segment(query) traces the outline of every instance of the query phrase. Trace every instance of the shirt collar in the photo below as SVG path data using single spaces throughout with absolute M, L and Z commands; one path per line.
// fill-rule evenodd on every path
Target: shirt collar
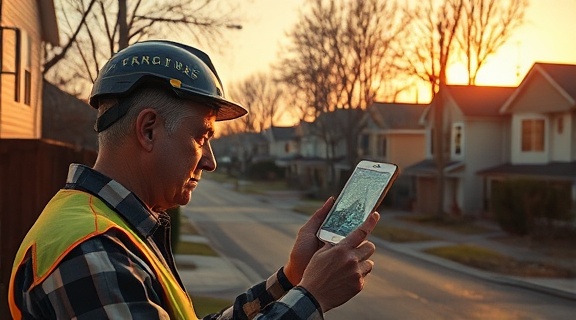
M 134 227 L 136 231 L 145 237 L 150 237 L 162 222 L 160 218 L 153 214 L 136 195 L 127 189 L 118 182 L 84 165 L 78 164 L 71 164 L 69 168 L 65 189 L 73 189 L 87 192 L 97 197 L 103 201 Z

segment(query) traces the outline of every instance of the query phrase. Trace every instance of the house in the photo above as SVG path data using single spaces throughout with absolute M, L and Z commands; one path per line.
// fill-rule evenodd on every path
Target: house
M 62 173 L 62 167 L 54 159 L 71 160 L 76 154 L 62 152 L 55 146 L 41 142 L 42 104 L 42 51 L 43 41 L 55 45 L 59 44 L 58 29 L 53 0 L 0 0 L 0 247 L 2 251 L 0 260 L 0 319 L 10 319 L 7 295 L 10 276 L 10 267 L 22 239 L 45 204 L 62 185 L 62 181 L 52 178 Z M 67 163 L 63 169 L 67 171 Z
M 284 127 L 276 126 L 271 126 L 263 131 L 262 134 L 268 142 L 269 156 L 275 160 L 277 160 L 277 164 L 281 166 L 285 166 L 285 161 L 294 157 L 298 152 L 298 147 L 295 134 L 295 127 L 293 126 Z
M 406 167 L 422 160 L 425 158 L 425 132 L 424 125 L 419 121 L 427 105 L 404 103 L 392 103 L 376 102 L 367 109 L 366 118 L 366 124 L 360 136 L 359 150 L 359 154 L 361 158 L 369 160 L 394 163 L 398 165 L 400 172 Z
M 77 149 L 88 149 L 96 151 L 98 150 L 97 134 L 94 128 L 97 116 L 97 110 L 93 108 L 87 103 L 61 90 L 49 82 L 43 81 L 43 101 L 42 124 L 42 138 L 64 142 L 73 146 Z
M 301 121 L 295 126 L 295 134 L 298 144 L 298 155 L 293 159 L 288 162 L 286 176 L 290 185 L 316 193 L 320 188 L 326 184 L 326 166 L 327 150 L 326 143 L 321 139 L 313 122 Z
M 404 103 L 391 103 L 377 102 L 368 107 L 365 120 L 366 124 L 360 135 L 358 153 L 360 158 L 380 162 L 390 162 L 398 165 L 400 174 L 387 196 L 384 202 L 395 207 L 408 209 L 416 195 L 413 177 L 403 174 L 403 169 L 425 159 L 425 132 L 424 125 L 419 121 L 427 105 Z
M 261 133 L 247 132 L 216 138 L 211 143 L 219 170 L 226 170 L 228 173 L 237 174 L 244 171 L 250 164 L 261 161 L 270 160 L 267 141 Z
M 480 176 L 486 179 L 486 187 L 485 194 L 487 205 L 489 202 L 491 186 L 499 181 L 514 178 L 521 178 L 561 184 L 572 196 L 572 203 L 573 209 L 576 199 L 576 65 L 541 63 L 535 63 L 529 71 L 519 86 L 509 98 L 505 101 L 499 109 L 499 113 L 505 117 L 507 130 L 503 161 L 478 172 Z
M 443 90 L 444 122 L 447 134 L 444 141 L 448 142 L 446 146 L 447 160 L 444 169 L 444 186 L 443 211 L 455 214 L 479 215 L 484 212 L 483 186 L 482 179 L 476 172 L 498 165 L 504 162 L 509 145 L 509 115 L 499 112 L 503 105 L 514 93 L 515 87 L 470 86 L 466 85 L 447 85 Z M 425 127 L 426 143 L 425 159 L 404 169 L 404 174 L 414 176 L 416 180 L 416 201 L 414 209 L 418 212 L 435 214 L 439 204 L 438 193 L 437 169 L 434 157 L 433 131 L 434 127 L 434 105 L 440 102 L 437 95 L 423 114 L 422 120 Z
M 301 121 L 296 128 L 296 133 L 298 144 L 298 155 L 288 163 L 288 175 L 295 185 L 311 190 L 318 190 L 332 194 L 339 191 L 344 185 L 352 171 L 351 161 L 357 161 L 357 138 L 364 123 L 365 110 L 355 109 L 338 109 L 334 111 L 322 113 L 312 122 Z
M 59 42 L 58 30 L 54 4 L 52 0 L 6 0 L 0 2 L 0 30 L 2 50 L 0 50 L 0 63 L 1 67 L 0 80 L 0 139 L 19 138 L 39 139 L 41 135 L 42 111 L 42 86 L 43 82 L 41 60 L 42 62 L 42 42 L 47 42 L 57 46 Z

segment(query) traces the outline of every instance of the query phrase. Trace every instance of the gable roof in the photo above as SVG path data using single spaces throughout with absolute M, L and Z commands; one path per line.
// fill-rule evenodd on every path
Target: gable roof
M 536 63 L 534 67 L 542 70 L 546 74 L 561 88 L 571 97 L 576 100 L 576 65 L 560 64 L 540 63 Z
M 295 130 L 295 135 L 299 137 L 303 136 L 312 135 L 315 133 L 314 126 L 315 125 L 311 122 L 305 121 L 306 120 L 302 120 L 296 125 Z
M 530 80 L 537 75 L 540 75 L 569 100 L 576 102 L 576 65 L 547 63 L 538 62 L 533 65 L 524 78 L 516 91 L 503 105 L 500 110 L 501 113 L 507 112 L 510 106 L 521 93 L 527 85 Z
M 373 121 L 379 128 L 386 129 L 424 129 L 423 125 L 418 121 L 425 110 L 427 105 L 422 104 L 400 103 L 396 103 L 374 102 L 368 109 L 368 113 Z
M 460 85 L 446 85 L 447 90 L 465 116 L 475 116 L 486 117 L 501 116 L 499 111 L 502 106 L 513 93 L 516 88 L 512 87 L 486 86 Z
M 295 126 L 285 127 L 284 127 L 273 126 L 269 128 L 271 137 L 272 137 L 274 141 L 285 141 L 292 140 L 296 137 L 296 133 Z

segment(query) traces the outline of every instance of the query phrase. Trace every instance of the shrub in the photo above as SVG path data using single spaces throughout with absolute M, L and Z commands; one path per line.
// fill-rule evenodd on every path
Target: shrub
M 284 169 L 277 166 L 274 161 L 263 161 L 250 164 L 246 170 L 246 178 L 253 180 L 269 180 L 284 179 Z
M 494 183 L 492 189 L 492 207 L 494 212 L 495 218 L 503 230 L 509 233 L 519 235 L 526 235 L 528 234 L 544 236 L 552 234 L 555 226 L 562 222 L 566 222 L 571 221 L 572 217 L 571 189 L 570 184 L 558 182 L 551 182 L 531 180 L 513 179 Z

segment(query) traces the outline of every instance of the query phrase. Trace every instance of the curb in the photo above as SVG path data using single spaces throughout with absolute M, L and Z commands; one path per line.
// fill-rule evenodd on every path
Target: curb
M 485 271 L 466 266 L 459 263 L 437 257 L 423 253 L 417 250 L 412 250 L 404 248 L 400 245 L 374 237 L 372 237 L 371 241 L 388 249 L 397 253 L 404 254 L 431 263 L 478 278 L 496 283 L 529 289 L 576 301 L 576 288 L 572 291 L 563 290 L 543 284 L 535 283 L 538 279 L 530 278 L 526 279 L 518 277 L 507 276 Z M 576 280 L 572 280 L 576 284 Z

